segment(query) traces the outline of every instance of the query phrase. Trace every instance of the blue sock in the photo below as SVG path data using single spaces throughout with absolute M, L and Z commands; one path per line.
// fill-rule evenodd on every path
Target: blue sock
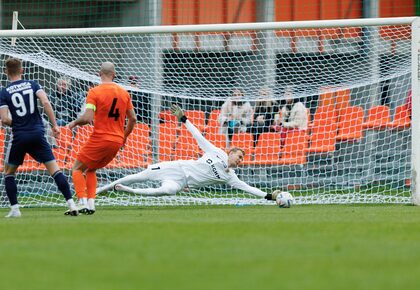
M 18 203 L 17 198 L 17 187 L 14 175 L 6 175 L 4 179 L 5 181 L 5 187 L 6 193 L 8 197 L 9 201 L 12 206 Z
M 72 198 L 72 194 L 71 193 L 69 184 L 66 177 L 64 175 L 61 171 L 56 171 L 52 176 L 54 179 L 56 183 L 58 188 L 62 193 L 66 200 L 66 201 Z

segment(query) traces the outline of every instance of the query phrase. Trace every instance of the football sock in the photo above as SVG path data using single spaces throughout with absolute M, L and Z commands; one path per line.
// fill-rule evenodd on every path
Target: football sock
M 73 199 L 72 198 L 67 200 L 68 207 L 72 210 L 76 209 L 77 208 Z
M 14 175 L 6 175 L 4 179 L 5 181 L 5 187 L 6 193 L 10 202 L 11 206 L 15 205 L 18 203 L 17 198 L 17 187 Z
M 74 170 L 72 174 L 72 177 L 76 193 L 78 199 L 85 198 L 87 197 L 86 188 L 86 181 L 82 171 L 78 170 Z
M 96 171 L 87 171 L 86 176 L 87 195 L 88 199 L 94 198 L 96 197 L 96 193 L 97 181 Z
M 86 206 L 87 204 L 87 197 L 82 197 L 84 198 L 80 198 L 79 201 L 79 205 L 83 205 Z
M 62 193 L 66 200 L 72 199 L 72 195 L 70 189 L 69 183 L 68 183 L 67 179 L 61 171 L 58 171 L 54 173 L 52 177 L 53 177 L 56 183 L 58 188 Z
M 88 208 L 91 210 L 95 210 L 95 199 L 93 198 L 89 198 L 88 201 Z

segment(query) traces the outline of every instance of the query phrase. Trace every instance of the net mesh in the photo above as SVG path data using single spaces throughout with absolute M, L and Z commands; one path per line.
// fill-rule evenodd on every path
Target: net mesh
M 189 133 L 168 111 L 171 103 L 181 104 L 189 118 L 209 141 L 224 149 L 234 146 L 242 147 L 246 153 L 245 161 L 236 171 L 241 180 L 268 192 L 278 189 L 291 191 L 298 203 L 406 203 L 410 202 L 411 108 L 407 103 L 411 86 L 411 29 L 409 25 L 337 27 L 322 29 L 302 29 L 198 33 L 66 36 L 18 37 L 14 46 L 8 37 L 0 38 L 0 52 L 3 60 L 11 56 L 24 60 L 25 78 L 38 80 L 49 96 L 62 130 L 60 139 L 48 137 L 60 166 L 68 173 L 80 147 L 92 131 L 89 125 L 70 132 L 65 125 L 83 112 L 87 90 L 100 82 L 97 72 L 102 61 L 113 61 L 117 69 L 116 81 L 130 91 L 136 111 L 138 122 L 127 144 L 107 167 L 98 171 L 98 182 L 102 185 L 132 173 L 136 173 L 155 162 L 198 158 L 202 153 Z M 247 204 L 266 204 L 264 200 L 222 185 L 197 189 L 192 188 L 169 197 L 145 197 L 117 192 L 111 192 L 98 196 L 98 204 L 109 205 Z M 42 167 L 28 157 L 17 176 L 21 204 L 31 206 L 47 206 L 64 204 L 52 179 Z M 2 129 L 0 151 L 10 138 L 9 130 Z M 152 183 L 134 185 L 138 187 L 156 186 Z M 3 75 L 3 86 L 7 84 Z

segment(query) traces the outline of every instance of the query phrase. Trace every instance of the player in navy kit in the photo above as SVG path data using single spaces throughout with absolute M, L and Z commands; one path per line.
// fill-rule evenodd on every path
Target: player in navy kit
M 5 70 L 10 83 L 7 87 L 2 89 L 0 96 L 0 114 L 3 125 L 7 125 L 12 127 L 12 133 L 13 137 L 10 144 L 7 149 L 5 160 L 4 175 L 5 189 L 11 205 L 11 209 L 9 213 L 6 217 L 20 217 L 21 215 L 18 205 L 17 196 L 17 187 L 15 179 L 15 173 L 18 167 L 22 164 L 27 153 L 40 163 L 44 163 L 46 168 L 54 179 L 59 189 L 65 197 L 70 210 L 71 215 L 78 215 L 77 209 L 72 197 L 69 184 L 66 178 L 59 168 L 56 162 L 50 146 L 46 140 L 43 122 L 37 107 L 37 100 L 39 99 L 52 125 L 52 130 L 55 137 L 59 135 L 59 129 L 50 103 L 45 92 L 36 81 L 28 80 L 23 80 L 22 77 L 23 70 L 21 61 L 16 58 L 9 58 L 5 63 Z

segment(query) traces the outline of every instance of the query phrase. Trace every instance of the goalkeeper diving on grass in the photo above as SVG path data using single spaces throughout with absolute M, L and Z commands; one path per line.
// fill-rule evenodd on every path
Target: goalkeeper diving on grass
M 204 153 L 202 157 L 197 160 L 182 160 L 156 163 L 139 173 L 130 175 L 115 181 L 110 184 L 97 189 L 97 194 L 111 190 L 121 191 L 143 195 L 152 196 L 173 195 L 187 187 L 192 188 L 202 187 L 215 184 L 228 184 L 234 188 L 242 190 L 256 196 L 270 200 L 276 200 L 277 192 L 272 194 L 264 192 L 257 188 L 251 186 L 240 180 L 235 173 L 233 168 L 238 167 L 243 160 L 245 152 L 242 149 L 234 147 L 229 150 L 227 154 L 222 150 L 218 148 L 205 139 L 200 132 L 187 118 L 180 107 L 172 104 L 171 111 L 186 127 L 193 136 Z M 126 186 L 135 183 L 145 182 L 148 181 L 157 181 L 161 183 L 160 187 L 154 188 L 133 188 Z

